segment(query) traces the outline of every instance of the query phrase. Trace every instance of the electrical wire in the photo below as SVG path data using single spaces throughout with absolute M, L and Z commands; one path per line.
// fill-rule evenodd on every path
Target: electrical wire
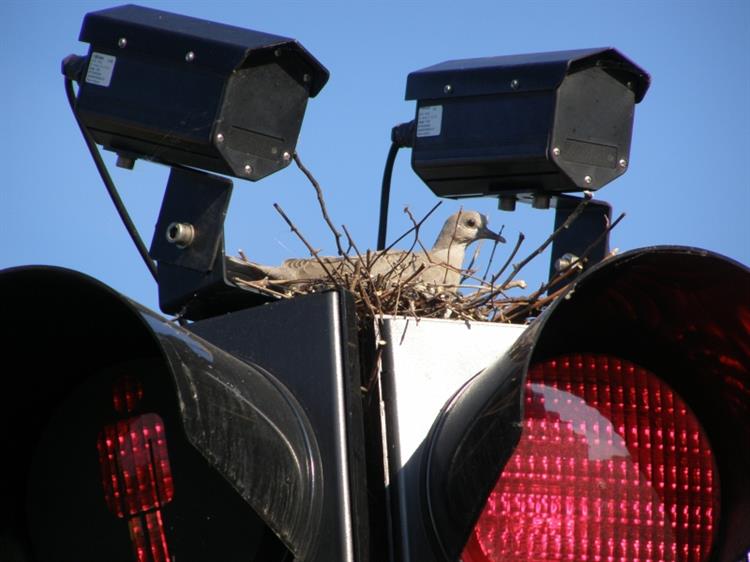
M 377 245 L 377 251 L 385 249 L 390 191 L 391 179 L 396 156 L 400 146 L 394 141 L 391 146 L 387 157 L 382 180 L 379 225 Z
M 104 184 L 115 207 L 126 229 L 153 278 L 157 281 L 157 266 L 150 256 L 148 250 L 143 242 L 120 197 L 93 138 L 87 127 L 81 120 L 75 107 L 76 97 L 73 86 L 73 81 L 66 76 L 65 81 L 66 93 L 71 109 Z
M 416 122 L 414 120 L 394 126 L 391 133 L 392 143 L 386 161 L 381 188 L 381 196 L 379 225 L 377 247 L 378 251 L 385 249 L 390 191 L 392 174 L 396 156 L 399 148 L 406 147 L 413 147 L 416 130 Z

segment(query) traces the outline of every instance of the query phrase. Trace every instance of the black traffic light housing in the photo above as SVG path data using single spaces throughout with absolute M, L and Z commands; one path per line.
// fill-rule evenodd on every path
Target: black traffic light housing
M 616 356 L 651 370 L 682 397 L 705 429 L 715 455 L 721 489 L 720 505 L 711 556 L 702 560 L 737 562 L 750 548 L 747 531 L 750 518 L 750 455 L 744 444 L 750 442 L 750 348 L 746 337 L 750 316 L 750 270 L 730 259 L 695 248 L 657 247 L 635 250 L 607 260 L 581 275 L 563 298 L 559 298 L 527 328 L 497 325 L 464 327 L 459 321 L 452 326 L 427 320 L 420 326 L 406 326 L 398 318 L 386 319 L 381 395 L 377 398 L 387 404 L 386 415 L 391 473 L 389 492 L 394 509 L 394 547 L 396 560 L 453 561 L 460 557 L 487 498 L 519 441 L 524 413 L 524 384 L 531 365 L 568 353 L 596 353 Z M 501 355 L 478 369 L 475 356 L 493 355 L 487 348 L 494 337 Z M 434 393 L 441 394 L 439 412 L 426 407 Z M 442 355 L 431 358 L 429 340 L 437 342 Z M 421 441 L 414 447 L 414 432 Z
M 288 166 L 294 153 L 308 98 L 316 96 L 328 79 L 328 72 L 297 40 L 133 5 L 126 5 L 86 14 L 79 39 L 90 44 L 89 54 L 83 62 L 77 57 L 67 58 L 63 72 L 80 82 L 76 111 L 97 142 L 121 156 L 120 162 L 142 158 L 168 164 L 184 165 L 255 181 Z
M 6 455 L 2 491 L 4 505 L 0 527 L 0 558 L 15 560 L 132 560 L 136 539 L 129 538 L 129 527 L 159 512 L 166 551 L 179 560 L 364 560 L 369 549 L 357 334 L 351 299 L 343 293 L 330 292 L 247 310 L 183 327 L 159 317 L 90 277 L 61 268 L 33 267 L 6 270 L 1 273 L 4 350 L 14 349 L 19 359 L 13 392 L 3 392 L 0 411 Z M 145 500 L 132 484 L 127 462 L 109 461 L 96 445 L 102 430 L 116 426 L 122 439 L 140 427 L 138 421 L 156 416 L 163 421 L 167 453 L 135 462 L 138 486 L 157 478 L 157 487 L 173 485 L 173 493 L 160 492 L 158 499 Z M 142 390 L 141 403 L 123 415 L 113 404 L 122 375 L 137 380 Z M 127 458 L 136 455 L 135 445 L 115 445 L 113 452 Z M 116 499 L 107 496 L 108 482 L 117 477 Z M 107 508 L 110 503 L 125 502 L 124 515 Z M 145 546 L 162 544 L 160 540 L 145 540 Z M 104 479 L 104 465 L 114 466 Z M 166 457 L 170 470 L 159 468 Z M 155 477 L 161 470 L 168 478 Z
M 552 194 L 598 189 L 624 173 L 628 166 L 635 103 L 640 102 L 648 88 L 650 79 L 647 73 L 613 48 L 602 48 L 449 61 L 411 73 L 407 79 L 406 100 L 417 100 L 416 131 L 412 153 L 412 168 L 437 196 L 453 198 L 494 196 L 513 202 L 520 195 Z
M 714 521 L 711 562 L 736 562 L 748 551 L 747 522 L 750 518 L 750 456 L 744 445 L 750 438 L 750 349 L 746 343 L 750 312 L 750 270 L 721 256 L 693 248 L 659 247 L 636 250 L 607 260 L 582 275 L 564 298 L 557 299 L 531 326 L 425 320 L 416 325 L 407 318 L 383 318 L 380 336 L 386 347 L 380 356 L 360 356 L 359 349 L 375 349 L 375 341 L 358 327 L 348 296 L 334 291 L 257 307 L 181 326 L 165 320 L 87 276 L 60 268 L 24 267 L 0 272 L 5 350 L 19 358 L 13 391 L 3 393 L 0 420 L 4 428 L 5 476 L 0 483 L 5 504 L 0 521 L 0 554 L 10 559 L 132 559 L 128 524 L 158 512 L 169 554 L 188 559 L 321 560 L 388 560 L 455 561 L 464 549 L 489 494 L 519 442 L 524 414 L 523 387 L 531 366 L 566 353 L 611 354 L 649 369 L 680 395 L 706 431 L 715 460 L 721 495 Z M 101 469 L 107 462 L 97 448 L 102 430 L 155 416 L 163 420 L 174 490 L 121 516 L 113 513 Z M 144 404 L 126 415 L 118 414 L 112 400 L 121 374 L 141 380 Z M 360 400 L 360 361 L 370 380 L 365 417 Z M 372 479 L 381 460 L 386 479 Z M 439 324 L 443 339 L 436 339 L 430 325 Z

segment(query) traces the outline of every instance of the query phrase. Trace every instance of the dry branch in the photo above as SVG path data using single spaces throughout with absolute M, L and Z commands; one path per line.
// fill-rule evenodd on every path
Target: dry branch
M 420 239 L 420 229 L 440 204 L 436 205 L 418 221 L 407 207 L 404 211 L 412 223 L 412 227 L 389 245 L 384 252 L 361 252 L 346 227 L 342 225 L 348 247 L 344 249 L 341 242 L 342 235 L 335 227 L 327 211 L 320 185 L 295 154 L 294 160 L 314 187 L 324 220 L 333 234 L 341 259 L 331 260 L 322 258 L 278 204 L 273 205 L 291 229 L 326 273 L 326 278 L 306 281 L 272 281 L 265 279 L 247 279 L 241 274 L 234 275 L 233 279 L 238 286 L 247 286 L 276 298 L 292 298 L 296 296 L 340 287 L 350 292 L 354 297 L 359 317 L 363 320 L 378 318 L 386 314 L 411 316 L 415 318 L 457 318 L 466 321 L 523 322 L 537 315 L 547 306 L 565 292 L 581 271 L 590 251 L 600 240 L 595 241 L 581 256 L 547 283 L 542 283 L 538 289 L 525 296 L 508 296 L 508 291 L 527 288 L 525 282 L 515 279 L 523 268 L 546 249 L 562 231 L 578 218 L 591 198 L 589 193 L 563 224 L 538 247 L 520 261 L 513 263 L 525 239 L 521 232 L 515 245 L 499 270 L 488 278 L 491 258 L 482 277 L 478 278 L 471 269 L 478 254 L 472 259 L 472 266 L 461 272 L 463 280 L 471 280 L 471 284 L 436 286 L 419 282 L 420 274 L 425 266 L 413 268 L 414 252 L 417 247 L 428 254 Z M 397 244 L 412 233 L 412 245 L 385 274 L 373 275 L 373 265 Z M 603 237 L 621 220 L 623 216 L 606 226 Z M 240 260 L 234 260 L 235 266 L 248 261 L 242 252 Z M 496 281 L 511 267 L 511 271 L 501 284 Z M 497 246 L 492 249 L 493 258 Z

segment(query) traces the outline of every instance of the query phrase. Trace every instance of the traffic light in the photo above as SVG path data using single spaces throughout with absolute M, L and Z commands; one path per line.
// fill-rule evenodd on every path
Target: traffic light
M 380 400 L 385 404 L 392 514 L 393 560 L 486 562 L 586 560 L 743 561 L 750 548 L 750 293 L 750 270 L 726 258 L 697 249 L 665 247 L 636 250 L 605 261 L 579 278 L 574 287 L 527 327 L 494 325 L 465 327 L 462 322 L 387 320 L 384 335 L 386 342 Z
M 43 267 L 9 269 L 0 274 L 6 391 L 2 393 L 4 476 L 0 482 L 3 512 L 0 528 L 0 560 L 132 560 L 148 562 L 179 560 L 363 560 L 368 547 L 368 517 L 364 481 L 364 442 L 354 315 L 349 297 L 336 291 L 252 309 L 183 327 L 161 318 L 89 277 L 67 270 Z
M 6 451 L 0 557 L 10 560 L 371 560 L 468 562 L 590 560 L 737 562 L 749 551 L 750 491 L 750 270 L 704 250 L 674 247 L 639 249 L 605 261 L 581 276 L 573 288 L 528 326 L 385 317 L 380 325 L 381 356 L 374 355 L 376 338 L 357 321 L 347 294 L 333 291 L 242 310 L 182 326 L 162 318 L 81 273 L 46 267 L 15 268 L 0 273 L 8 386 L 0 407 Z M 362 395 L 360 373 L 378 373 Z

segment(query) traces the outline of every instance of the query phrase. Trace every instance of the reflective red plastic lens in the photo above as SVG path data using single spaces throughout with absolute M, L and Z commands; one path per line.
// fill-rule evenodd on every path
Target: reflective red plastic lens
M 157 413 L 143 413 L 105 425 L 99 433 L 97 444 L 105 501 L 110 510 L 119 518 L 127 518 L 136 562 L 168 562 L 170 558 L 160 508 L 173 499 L 174 490 L 163 420 Z M 144 396 L 141 382 L 131 377 L 123 377 L 113 384 L 113 407 L 119 414 L 126 414 L 132 412 Z
M 682 399 L 654 374 L 627 361 L 603 355 L 577 354 L 560 357 L 531 367 L 525 387 L 525 412 L 521 439 L 490 496 L 462 555 L 463 562 L 533 561 L 702 562 L 709 557 L 719 512 L 719 485 L 711 447 L 699 423 Z
M 102 429 L 97 443 L 106 502 L 111 511 L 119 517 L 127 517 L 159 507 L 172 499 L 174 491 L 162 419 L 157 414 L 149 413 L 107 425 Z

